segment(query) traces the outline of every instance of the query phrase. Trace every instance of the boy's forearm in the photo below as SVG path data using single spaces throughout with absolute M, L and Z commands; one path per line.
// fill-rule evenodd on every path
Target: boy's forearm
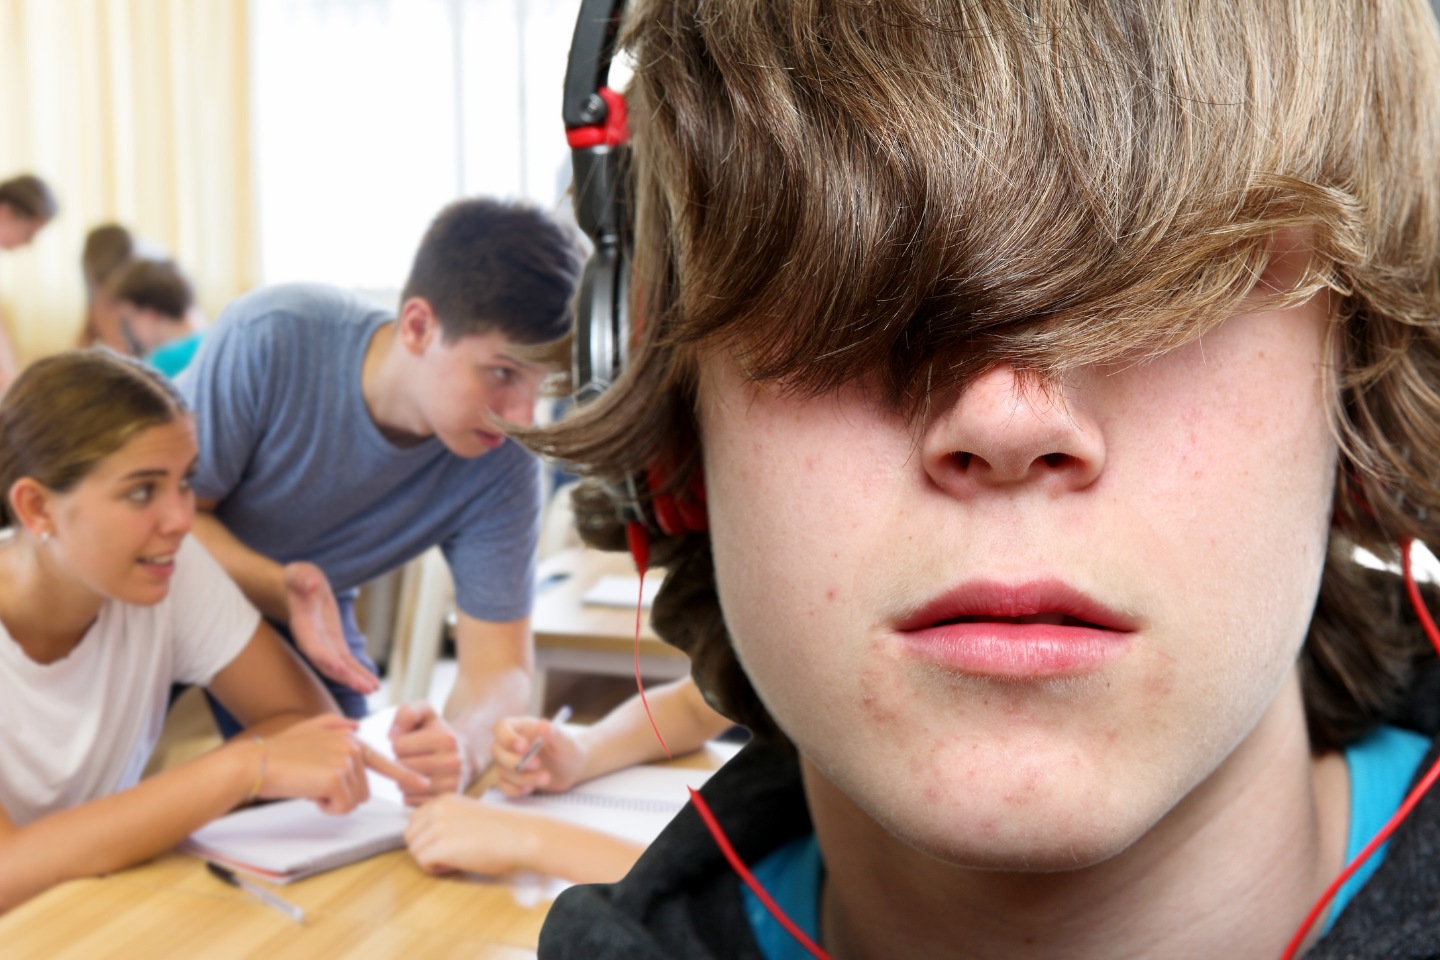
M 472 778 L 489 767 L 495 725 L 501 718 L 527 712 L 531 690 L 533 655 L 529 617 L 511 621 L 483 621 L 462 613 L 458 614 L 455 634 L 458 671 L 456 681 L 445 704 L 444 717 L 460 736 Z
M 578 779 L 583 781 L 637 764 L 664 759 L 665 753 L 645 712 L 645 706 L 637 694 L 577 736 L 584 751 L 584 763 Z M 679 681 L 647 691 L 650 713 L 672 754 L 679 755 L 697 750 L 709 739 L 728 726 L 728 722 L 709 709 L 689 681 Z
M 623 878 L 644 851 L 644 845 L 597 830 L 561 821 L 538 818 L 536 829 L 539 835 L 532 869 L 536 872 L 565 879 L 577 883 L 613 883 Z
M 504 717 L 524 713 L 527 707 L 531 685 L 531 675 L 528 668 L 517 664 L 475 677 L 459 676 L 445 704 L 444 717 L 460 737 L 462 750 L 467 758 L 472 779 L 488 768 L 491 761 L 491 747 L 496 722 Z M 462 791 L 469 784 L 461 784 Z
M 265 616 L 282 623 L 289 620 L 282 565 L 246 546 L 212 513 L 202 508 L 196 511 L 193 531 L 195 535 L 247 597 Z

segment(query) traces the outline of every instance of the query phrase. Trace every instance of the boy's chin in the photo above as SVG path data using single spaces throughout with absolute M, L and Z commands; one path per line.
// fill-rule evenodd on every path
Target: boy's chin
M 1124 853 L 1166 816 L 1166 797 L 1157 795 L 1146 796 L 1138 784 L 1133 791 L 1112 790 L 1098 784 L 1087 790 L 1082 777 L 1071 777 L 1025 796 L 1024 788 L 1005 783 L 1004 773 L 998 771 L 963 792 L 874 790 L 875 782 L 856 783 L 857 791 L 833 810 L 843 819 L 846 807 L 871 824 L 849 834 L 873 837 L 881 848 L 894 841 L 954 867 L 979 871 L 1042 874 L 1086 870 Z
M 1042 810 L 1012 812 L 997 818 L 983 818 L 971 828 L 971 814 L 960 813 L 948 818 L 937 818 L 931 809 L 906 815 L 901 811 L 882 827 L 898 840 L 935 859 L 958 868 L 992 873 L 1051 874 L 1085 870 L 1110 860 L 1128 849 L 1145 831 L 1140 825 L 1127 829 L 1125 816 L 1108 817 L 1105 811 L 1094 810 L 1078 817 L 1070 810 L 1055 816 Z

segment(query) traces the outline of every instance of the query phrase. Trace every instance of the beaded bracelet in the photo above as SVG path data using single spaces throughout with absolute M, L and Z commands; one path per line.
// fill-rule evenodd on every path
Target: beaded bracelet
M 264 738 L 258 735 L 252 735 L 252 740 L 260 745 L 262 752 L 257 776 L 248 797 L 248 801 L 253 801 L 257 798 L 265 777 L 268 755 L 268 750 Z

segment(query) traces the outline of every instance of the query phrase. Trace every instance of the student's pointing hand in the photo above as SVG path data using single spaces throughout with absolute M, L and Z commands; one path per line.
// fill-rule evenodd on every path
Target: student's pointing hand
M 293 562 L 284 566 L 283 575 L 290 630 L 300 651 L 317 670 L 328 678 L 365 694 L 372 693 L 379 689 L 379 680 L 354 657 L 347 644 L 333 592 L 325 575 L 316 565 L 306 562 Z
M 412 792 L 429 790 L 429 779 L 368 747 L 355 736 L 356 722 L 331 714 L 327 714 L 302 721 L 281 732 L 265 738 L 236 738 L 231 748 L 259 752 L 256 796 L 265 799 L 300 797 L 310 799 L 328 813 L 346 813 L 367 799 L 369 791 L 364 772 L 367 767 L 395 781 L 403 791 Z
M 371 748 L 362 744 L 361 750 L 365 765 L 370 769 L 394 781 L 406 796 L 413 794 L 429 794 L 432 790 L 432 784 L 429 778 Z

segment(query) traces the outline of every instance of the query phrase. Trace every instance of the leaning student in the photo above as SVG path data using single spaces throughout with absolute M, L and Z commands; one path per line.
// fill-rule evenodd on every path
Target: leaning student
M 1394 561 L 1405 537 L 1440 538 L 1440 38 L 1424 0 L 1219 3 L 1184 0 L 894 0 L 886 3 L 650 0 L 633 4 L 621 38 L 635 66 L 631 95 L 634 298 L 645 320 L 626 375 L 539 444 L 592 479 L 578 521 L 588 537 L 618 549 L 617 496 L 631 478 L 670 469 L 661 491 L 686 491 L 702 475 L 709 530 L 652 538 L 651 557 L 670 571 L 652 613 L 659 634 L 686 650 L 706 697 L 757 736 L 702 792 L 740 859 L 806 934 L 833 958 L 1280 957 L 1328 886 L 1434 759 L 1433 727 L 1404 728 L 1423 636 L 1402 630 L 1393 582 L 1355 563 L 1356 545 Z M 556 901 L 541 936 L 540 957 L 796 957 L 800 948 L 733 872 L 695 810 L 685 810 L 617 886 L 573 888 Z M 1310 958 L 1440 956 L 1440 796 L 1431 793 L 1302 939 Z
M 6 526 L 0 545 L 0 765 L 0 912 L 64 880 L 115 871 L 171 848 L 198 827 L 248 800 L 305 797 L 331 812 L 345 813 L 367 797 L 366 764 L 416 789 L 425 780 L 362 748 L 324 690 L 190 534 L 195 508 L 189 480 L 197 452 L 193 424 L 178 395 L 158 373 L 106 352 L 75 351 L 37 362 L 16 381 L 0 406 L 0 514 Z M 171 685 L 178 682 L 204 685 L 244 722 L 246 735 L 194 760 L 142 781 L 140 776 L 161 732 Z
M 492 724 L 528 702 L 532 653 L 530 618 L 541 501 L 539 463 L 505 435 L 506 424 L 531 424 L 546 368 L 527 359 L 530 350 L 568 334 L 580 256 L 573 237 L 535 207 L 486 198 L 452 202 L 434 218 L 417 248 L 396 314 L 379 308 L 348 292 L 321 284 L 285 284 L 253 292 L 226 306 L 178 383 L 198 414 L 201 454 L 195 478 L 201 512 L 196 533 L 251 599 L 330 682 L 328 687 L 347 716 L 365 716 L 364 693 L 378 687 L 353 610 L 358 586 L 439 546 L 455 582 L 457 675 L 441 718 L 427 703 L 401 705 L 390 733 L 397 758 L 431 777 L 436 790 L 406 796 L 412 802 L 465 787 L 488 763 Z M 319 601 L 327 608 L 321 618 L 300 615 Z

